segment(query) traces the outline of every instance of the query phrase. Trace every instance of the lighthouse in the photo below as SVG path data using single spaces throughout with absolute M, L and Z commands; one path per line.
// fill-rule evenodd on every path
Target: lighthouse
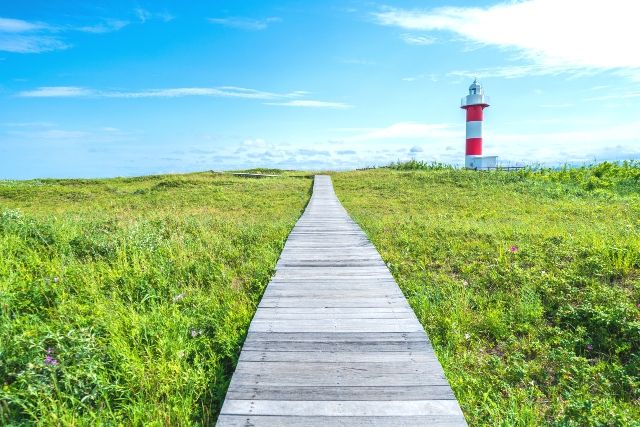
M 482 136 L 483 118 L 483 110 L 489 106 L 488 99 L 484 94 L 482 86 L 474 78 L 474 82 L 469 86 L 469 93 L 466 97 L 462 98 L 461 104 L 461 108 L 466 110 L 466 144 L 465 167 L 469 169 L 489 169 L 496 168 L 497 164 L 497 156 L 483 156 L 483 150 L 482 146 L 483 140 Z

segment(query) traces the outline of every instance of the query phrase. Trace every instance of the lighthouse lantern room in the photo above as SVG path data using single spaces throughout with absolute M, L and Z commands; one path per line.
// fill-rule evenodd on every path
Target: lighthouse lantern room
M 461 108 L 466 110 L 466 146 L 465 167 L 469 169 L 491 169 L 497 167 L 497 156 L 482 156 L 482 136 L 483 110 L 489 106 L 489 98 L 484 94 L 482 86 L 475 79 L 469 88 L 469 95 L 463 98 L 462 97 Z

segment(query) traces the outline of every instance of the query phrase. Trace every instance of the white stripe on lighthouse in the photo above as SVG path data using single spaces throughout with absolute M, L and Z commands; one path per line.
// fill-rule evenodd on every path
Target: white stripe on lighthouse
M 468 121 L 470 122 L 466 122 L 466 137 L 467 139 L 474 138 L 481 138 L 482 136 L 482 121 Z

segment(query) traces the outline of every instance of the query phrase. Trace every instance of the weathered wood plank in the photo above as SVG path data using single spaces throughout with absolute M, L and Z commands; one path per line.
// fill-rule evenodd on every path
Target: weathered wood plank
M 266 289 L 250 327 L 218 421 L 218 426 L 421 426 L 428 425 L 465 426 L 465 420 L 427 336 L 380 256 L 360 228 L 349 216 L 335 196 L 329 177 L 319 176 L 315 178 L 313 195 L 303 215 L 290 235 L 276 267 L 276 273 Z
M 384 386 L 390 384 L 397 386 L 442 385 L 449 384 L 444 376 L 434 373 L 425 374 L 407 373 L 383 373 L 366 375 L 357 372 L 338 374 L 325 373 L 321 376 L 311 370 L 303 372 L 297 372 L 293 375 L 282 376 L 273 372 L 257 373 L 240 373 L 234 374 L 230 387 L 231 390 L 236 385 L 259 385 L 280 386 L 284 387 L 305 385 L 318 386 L 340 386 L 345 387 L 368 386 Z
M 295 401 L 295 400 L 314 401 L 334 400 L 367 401 L 408 400 L 454 400 L 455 398 L 448 385 L 391 386 L 357 387 L 331 386 L 291 386 L 287 387 L 279 386 L 267 386 L 262 384 L 258 386 L 248 385 L 237 385 L 226 395 L 231 400 L 275 400 L 279 399 Z
M 432 351 L 416 351 L 412 352 L 408 351 L 390 352 L 297 352 L 275 351 L 255 351 L 243 350 L 240 356 L 240 361 L 257 362 L 295 362 L 318 363 L 379 363 L 390 362 L 413 363 L 426 363 L 434 360 Z
M 348 416 L 344 417 L 335 416 L 333 417 L 299 416 L 294 417 L 288 416 L 231 415 L 221 415 L 218 420 L 218 425 L 232 427 L 287 427 L 291 426 L 304 427 L 370 427 L 423 427 L 427 426 L 434 427 L 455 427 L 460 426 L 460 415 L 427 415 L 407 417 L 387 416 L 363 417 Z
M 377 341 L 345 342 L 336 341 L 332 342 L 322 341 L 267 341 L 247 340 L 242 348 L 254 351 L 283 351 L 306 352 L 384 352 L 413 351 L 423 351 L 430 347 L 427 343 L 419 340 L 413 341 Z
M 380 374 L 423 374 L 428 375 L 435 371 L 440 377 L 442 374 L 439 363 L 432 358 L 430 361 L 424 361 L 421 363 L 410 363 L 393 361 L 377 362 L 344 362 L 340 363 L 324 362 L 305 362 L 301 361 L 289 362 L 281 362 L 261 361 L 251 362 L 247 361 L 237 367 L 236 373 L 247 373 L 264 375 L 266 371 L 273 374 L 295 374 L 305 372 L 310 372 L 316 375 L 322 375 L 325 373 L 333 375 L 350 374 L 356 374 L 364 376 L 374 376 Z
M 457 402 L 450 400 L 425 400 L 387 401 L 383 405 L 378 401 L 295 401 L 273 400 L 226 400 L 221 413 L 228 414 L 282 415 L 287 416 L 322 416 L 326 417 L 341 416 L 417 416 L 426 414 L 443 415 L 462 415 Z
M 303 333 L 248 332 L 247 341 L 287 341 L 302 342 L 306 341 L 319 342 L 352 342 L 356 343 L 361 342 L 407 342 L 411 341 L 420 342 L 427 342 L 428 340 L 424 331 L 415 332 L 387 333 L 369 333 L 337 332 L 327 333 L 323 332 Z

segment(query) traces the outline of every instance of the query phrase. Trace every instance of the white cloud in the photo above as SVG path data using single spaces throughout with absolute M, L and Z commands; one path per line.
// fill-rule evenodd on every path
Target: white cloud
M 139 22 L 143 24 L 151 20 L 156 19 L 160 20 L 164 22 L 169 22 L 176 18 L 168 12 L 163 12 L 155 13 L 141 7 L 136 7 L 133 11 L 137 18 Z
M 305 92 L 298 91 L 283 94 L 268 92 L 245 88 L 228 86 L 208 88 L 209 87 L 190 87 L 176 88 L 154 89 L 138 91 L 104 91 L 87 88 L 71 86 L 57 86 L 53 87 L 42 87 L 32 90 L 20 92 L 17 96 L 31 98 L 84 97 L 109 98 L 170 98 L 190 96 L 201 96 L 224 97 L 269 100 L 293 98 L 303 96 Z
M 91 90 L 79 87 L 65 86 L 57 86 L 55 87 L 41 87 L 34 90 L 26 91 L 19 93 L 20 97 L 56 98 L 73 97 L 83 97 L 93 95 Z
M 134 9 L 134 12 L 138 18 L 141 23 L 147 23 L 145 22 L 152 18 L 152 13 L 147 10 L 143 8 L 139 7 L 138 7 Z
M 618 92 L 606 95 L 592 97 L 585 99 L 588 101 L 597 101 L 616 100 L 625 99 L 636 98 L 640 97 L 640 91 L 628 91 L 622 93 Z
M 433 73 L 429 73 L 427 74 L 423 74 L 412 76 L 402 78 L 403 81 L 411 82 L 426 79 L 432 82 L 436 82 L 439 81 L 439 77 L 437 74 Z
M 55 37 L 42 35 L 20 35 L 14 34 L 8 35 L 0 33 L 0 51 L 15 53 L 40 53 L 58 50 L 63 50 L 71 46 L 63 41 Z
M 430 45 L 436 42 L 436 38 L 428 36 L 406 33 L 401 35 L 402 40 L 407 44 L 420 45 Z
M 365 132 L 343 138 L 344 141 L 351 142 L 357 142 L 373 140 L 406 139 L 453 138 L 464 137 L 460 127 L 447 124 L 430 124 L 407 122 L 401 122 L 382 128 L 371 129 Z
M 271 17 L 263 19 L 254 19 L 239 17 L 231 17 L 227 18 L 209 18 L 208 21 L 213 24 L 221 25 L 233 28 L 256 31 L 266 29 L 270 25 L 281 21 L 281 19 L 277 17 Z
M 46 33 L 54 32 L 56 30 L 44 23 L 36 22 L 30 22 L 18 19 L 4 18 L 0 17 L 0 51 L 16 53 L 38 53 L 65 49 L 70 46 L 57 37 Z
M 449 76 L 456 77 L 485 79 L 486 78 L 503 78 L 507 79 L 520 78 L 530 76 L 536 76 L 553 75 L 567 70 L 562 67 L 555 67 L 536 65 L 515 65 L 513 66 L 487 67 L 474 70 L 455 70 L 448 73 Z M 572 73 L 576 73 L 588 74 L 585 70 L 572 70 Z
M 35 23 L 17 19 L 5 18 L 0 17 L 0 32 L 7 33 L 19 33 L 30 32 L 49 28 L 46 24 L 39 23 Z
M 102 143 L 120 141 L 130 141 L 134 139 L 134 134 L 123 131 L 117 128 L 106 126 L 98 128 L 89 128 L 80 130 L 76 129 L 66 129 L 62 128 L 55 123 L 41 122 L 25 122 L 23 123 L 8 123 L 0 124 L 0 134 L 4 134 L 7 138 L 27 142 L 59 142 L 63 143 L 67 142 L 82 143 Z
M 68 49 L 71 45 L 62 38 L 61 34 L 66 32 L 73 31 L 98 34 L 117 31 L 129 24 L 127 21 L 111 19 L 107 19 L 100 23 L 94 25 L 80 26 L 54 26 L 39 22 L 32 22 L 16 19 L 0 17 L 0 51 L 16 53 L 40 53 Z
M 89 33 L 100 34 L 117 31 L 130 24 L 128 21 L 118 20 L 105 20 L 104 22 L 97 24 L 89 26 L 78 27 L 77 30 L 83 32 Z
M 293 107 L 312 108 L 318 108 L 341 109 L 347 109 L 352 107 L 351 105 L 339 102 L 335 102 L 312 100 L 294 100 L 290 101 L 277 103 L 268 103 L 268 105 L 273 105 Z
M 153 89 L 134 91 L 109 91 L 73 86 L 54 86 L 52 87 L 41 87 L 20 92 L 17 96 L 25 98 L 102 98 L 125 99 L 160 98 L 172 98 L 196 96 L 203 97 L 233 98 L 275 101 L 279 102 L 269 102 L 265 104 L 291 107 L 310 108 L 346 109 L 353 106 L 339 102 L 335 102 L 299 99 L 308 93 L 304 91 L 295 91 L 287 93 L 277 93 L 232 86 L 210 87 L 192 87 Z
M 559 71 L 581 72 L 587 70 L 631 70 L 640 75 L 640 55 L 635 54 L 640 36 L 640 26 L 636 23 L 640 12 L 640 3 L 630 0 L 587 1 L 579 0 L 527 0 L 529 1 L 506 2 L 487 7 L 448 7 L 425 10 L 388 9 L 374 15 L 380 24 L 400 27 L 408 30 L 441 31 L 453 32 L 465 39 L 481 46 L 495 46 L 516 51 L 539 67 Z

